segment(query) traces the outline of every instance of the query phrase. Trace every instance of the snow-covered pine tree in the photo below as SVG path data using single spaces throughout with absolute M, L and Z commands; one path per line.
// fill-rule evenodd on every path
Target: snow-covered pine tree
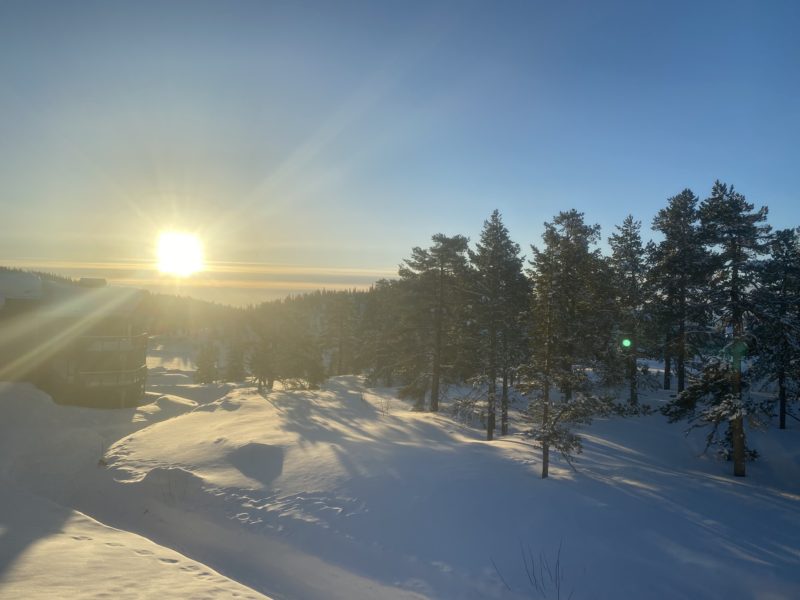
M 585 225 L 582 213 L 572 210 L 559 213 L 551 223 L 545 223 L 542 249 L 531 246 L 533 255 L 528 273 L 533 287 L 531 299 L 532 321 L 530 334 L 531 358 L 526 373 L 528 386 L 540 390 L 531 396 L 529 412 L 535 419 L 533 431 L 542 448 L 542 479 L 548 476 L 550 447 L 555 448 L 567 456 L 580 448 L 569 428 L 570 424 L 585 422 L 602 404 L 591 392 L 585 369 L 606 346 L 609 338 L 608 317 L 603 314 L 610 300 L 600 293 L 599 279 L 607 276 L 604 262 L 598 250 L 589 248 L 600 239 L 599 225 Z M 561 394 L 555 393 L 556 386 Z
M 770 257 L 759 266 L 758 277 L 758 286 L 755 292 L 753 309 L 756 319 L 754 330 L 757 344 L 757 356 L 752 368 L 754 377 L 776 383 L 778 388 L 779 428 L 786 429 L 787 399 L 796 399 L 800 390 L 800 231 L 792 229 L 775 231 L 769 244 Z
M 480 344 L 479 351 L 488 386 L 488 398 L 487 440 L 492 440 L 494 436 L 496 413 L 496 382 L 498 375 L 504 376 L 501 400 L 501 435 L 508 433 L 508 373 L 512 366 L 510 362 L 519 353 L 514 351 L 524 341 L 519 335 L 520 315 L 527 309 L 528 283 L 522 271 L 522 259 L 519 245 L 512 241 L 499 213 L 496 209 L 485 222 L 475 251 L 469 253 L 474 272 L 471 288 Z
M 575 370 L 569 376 L 572 395 L 568 401 L 562 393 L 561 398 L 554 398 L 552 389 L 546 384 L 533 392 L 524 418 L 532 424 L 531 431 L 534 438 L 542 447 L 542 455 L 541 478 L 547 478 L 549 474 L 549 458 L 551 449 L 558 451 L 573 469 L 573 458 L 582 452 L 581 437 L 573 430 L 578 426 L 589 425 L 595 417 L 611 415 L 615 408 L 613 401 L 609 398 L 600 396 L 594 393 L 590 382 L 585 372 Z
M 757 268 L 756 257 L 766 252 L 766 237 L 770 229 L 765 223 L 768 208 L 763 207 L 753 213 L 754 206 L 731 187 L 716 180 L 711 195 L 701 205 L 699 211 L 701 224 L 700 233 L 701 239 L 711 252 L 711 278 L 707 296 L 715 315 L 721 325 L 730 328 L 731 334 L 723 354 L 730 363 L 730 369 L 705 369 L 698 385 L 703 386 L 711 376 L 716 377 L 719 373 L 726 374 L 730 380 L 729 388 L 709 384 L 708 391 L 703 394 L 704 401 L 713 403 L 713 419 L 725 419 L 729 423 L 735 476 L 745 476 L 746 447 L 744 418 L 752 408 L 752 404 L 743 392 L 742 363 L 750 345 L 750 336 L 745 326 L 747 317 L 753 315 L 753 285 Z M 679 405 L 684 401 L 681 395 L 663 409 L 669 415 L 673 405 Z
M 765 413 L 765 405 L 754 399 L 749 393 L 750 380 L 737 374 L 730 355 L 741 351 L 733 344 L 723 356 L 713 357 L 704 365 L 701 376 L 689 384 L 685 390 L 667 404 L 662 407 L 661 411 L 671 423 L 686 420 L 689 424 L 689 430 L 700 428 L 709 428 L 706 438 L 706 449 L 716 445 L 723 456 L 729 459 L 735 449 L 732 436 L 734 432 L 730 425 L 733 419 L 748 415 L 753 419 Z M 755 458 L 758 453 L 743 446 L 741 452 L 748 458 Z

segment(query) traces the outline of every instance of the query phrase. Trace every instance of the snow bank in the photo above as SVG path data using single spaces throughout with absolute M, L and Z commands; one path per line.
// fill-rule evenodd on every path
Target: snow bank
M 520 434 L 487 444 L 481 431 L 457 423 L 445 416 L 413 412 L 388 389 L 367 388 L 358 377 L 336 377 L 318 391 L 275 391 L 263 397 L 251 386 L 192 384 L 162 370 L 151 381 L 152 404 L 135 410 L 101 411 L 56 406 L 33 388 L 18 385 L 11 394 L 0 392 L 0 473 L 27 488 L 126 532 L 135 532 L 250 588 L 274 597 L 310 599 L 409 598 L 530 598 L 540 594 L 531 588 L 524 561 L 558 566 L 563 574 L 561 597 L 586 598 L 800 598 L 800 478 L 798 474 L 800 439 L 796 430 L 763 433 L 765 459 L 752 465 L 745 481 L 728 477 L 728 465 L 700 455 L 701 443 L 657 416 L 599 421 L 588 431 L 578 473 L 554 456 L 550 481 L 538 479 L 539 452 Z M 31 537 L 50 541 L 56 531 L 40 534 Z M 545 597 L 554 597 L 555 585 L 550 579 Z M 650 402 L 660 402 L 660 392 L 651 392 Z
M 54 598 L 146 598 L 165 597 L 203 599 L 225 598 L 261 599 L 266 597 L 221 575 L 215 571 L 174 551 L 156 544 L 138 535 L 108 527 L 80 513 L 60 506 L 24 491 L 7 481 L 3 481 L 0 499 L 0 596 L 7 598 L 43 599 Z

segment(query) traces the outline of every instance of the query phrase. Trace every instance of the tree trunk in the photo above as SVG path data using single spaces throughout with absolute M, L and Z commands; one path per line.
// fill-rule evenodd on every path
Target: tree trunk
M 686 338 L 686 329 L 687 309 L 686 304 L 687 300 L 686 279 L 686 272 L 681 272 L 680 277 L 679 316 L 677 341 L 677 355 L 676 360 L 677 382 L 677 389 L 678 393 L 684 391 L 685 387 Z
M 544 479 L 549 476 L 549 445 L 547 442 L 543 442 L 542 449 L 542 457 L 541 478 Z
M 546 379 L 543 386 L 543 408 L 542 427 L 545 432 L 549 431 L 549 401 L 550 389 L 549 380 Z M 541 478 L 544 479 L 548 477 L 549 473 L 549 442 L 547 434 L 545 434 L 542 444 L 542 459 Z
M 665 339 L 664 354 L 664 369 L 663 390 L 671 390 L 671 347 L 670 338 L 668 334 Z
M 632 406 L 638 404 L 638 383 L 637 362 L 635 353 L 632 349 L 632 355 L 628 358 L 629 381 L 629 386 L 630 390 L 629 397 L 629 402 Z
M 435 359 L 433 367 L 433 371 L 431 380 L 430 412 L 438 412 L 439 405 L 440 385 L 440 371 L 438 359 Z
M 742 477 L 746 476 L 745 456 L 745 434 L 742 414 L 739 414 L 732 419 L 730 424 L 732 437 L 734 469 L 734 475 L 738 477 Z M 733 349 L 733 354 L 732 385 L 734 396 L 741 405 L 741 366 L 743 350 L 742 349 L 742 343 L 739 338 L 734 342 Z
M 337 358 L 336 375 L 343 375 L 343 361 L 344 339 L 344 326 L 343 319 L 340 314 L 338 322 L 337 349 Z
M 784 368 L 780 368 L 778 375 L 779 397 L 779 429 L 786 429 L 786 411 L 787 405 L 785 373 Z
M 440 267 L 438 294 L 434 325 L 435 329 L 433 358 L 431 384 L 431 389 L 430 408 L 431 412 L 438 412 L 439 404 L 440 383 L 441 369 L 441 351 L 443 330 L 444 290 L 444 271 Z
M 678 393 L 684 391 L 685 387 L 685 370 L 686 342 L 685 322 L 682 318 L 679 325 L 677 354 L 676 361 L 677 383 L 677 389 Z
M 736 416 L 731 422 L 731 428 L 733 444 L 734 475 L 738 477 L 746 477 L 745 456 L 745 438 L 743 420 L 743 416 Z
M 486 439 L 491 442 L 494 438 L 495 405 L 495 386 L 494 373 L 489 373 L 489 416 L 488 421 L 486 424 Z
M 493 440 L 496 420 L 496 399 L 497 343 L 497 335 L 493 317 L 489 324 L 489 350 L 487 376 L 488 376 L 488 409 L 487 440 Z
M 733 393 L 740 407 L 741 405 L 741 372 L 742 360 L 747 346 L 743 339 L 744 327 L 741 307 L 739 301 L 738 268 L 735 261 L 732 268 L 731 280 L 730 303 L 732 309 L 733 339 L 732 351 L 733 363 Z M 731 428 L 733 447 L 734 475 L 743 478 L 746 474 L 745 459 L 745 436 L 743 418 L 740 412 L 731 422 Z M 738 252 L 738 247 L 734 246 L 734 257 Z
M 563 384 L 562 394 L 565 401 L 570 401 L 572 398 L 572 381 L 568 378 Z M 572 373 L 572 364 L 568 361 L 563 363 L 564 373 L 568 373 L 571 379 Z
M 416 391 L 417 395 L 413 409 L 415 411 L 424 411 L 425 407 L 425 390 L 420 391 L 422 392 Z
M 501 435 L 506 436 L 508 433 L 508 399 L 509 377 L 508 370 L 503 370 L 501 405 Z

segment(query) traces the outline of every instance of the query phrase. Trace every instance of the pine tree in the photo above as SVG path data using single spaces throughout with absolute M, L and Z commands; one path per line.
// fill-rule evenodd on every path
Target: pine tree
M 321 347 L 319 342 L 318 327 L 305 311 L 301 303 L 296 303 L 283 304 L 278 325 L 278 345 L 276 346 L 277 370 L 280 379 L 300 380 L 303 384 L 313 387 L 321 383 L 325 378 Z
M 245 380 L 245 374 L 244 346 L 240 340 L 233 340 L 228 344 L 226 360 L 225 380 L 231 382 L 239 382 Z
M 670 423 L 686 420 L 690 425 L 689 429 L 709 428 L 706 438 L 706 450 L 712 446 L 718 446 L 722 455 L 729 459 L 733 453 L 737 451 L 734 441 L 735 429 L 729 425 L 733 420 L 747 414 L 753 417 L 764 412 L 764 405 L 754 400 L 749 394 L 745 394 L 749 386 L 749 381 L 736 372 L 735 363 L 727 356 L 713 357 L 704 365 L 702 374 L 674 399 L 662 407 L 661 411 L 668 419 Z M 742 440 L 742 454 L 752 459 L 758 455 L 755 451 L 746 449 Z M 733 346 L 730 350 L 734 355 L 741 350 Z
M 757 342 L 758 353 L 752 369 L 755 376 L 777 384 L 778 388 L 779 420 L 779 429 L 786 429 L 787 402 L 789 395 L 797 398 L 800 379 L 800 231 L 789 229 L 775 232 L 769 244 L 770 257 L 758 269 L 758 287 L 754 294 L 754 311 L 756 318 L 754 332 Z
M 405 289 L 411 292 L 408 307 L 415 311 L 418 338 L 426 347 L 430 370 L 430 385 L 420 386 L 421 392 L 417 397 L 418 402 L 424 399 L 425 390 L 430 388 L 430 411 L 438 411 L 445 355 L 454 353 L 452 341 L 460 324 L 455 318 L 464 302 L 464 287 L 468 267 L 466 258 L 468 239 L 460 235 L 450 237 L 437 233 L 432 239 L 434 243 L 429 249 L 412 248 L 412 255 L 399 269 L 400 277 L 406 282 Z
M 522 344 L 522 339 L 518 334 L 521 315 L 526 308 L 528 285 L 522 270 L 522 260 L 519 246 L 510 239 L 509 232 L 502 222 L 499 211 L 495 210 L 484 225 L 480 240 L 476 245 L 476 251 L 469 254 L 474 270 L 471 289 L 474 300 L 480 347 L 479 351 L 483 359 L 483 366 L 488 385 L 488 407 L 487 440 L 493 440 L 496 417 L 496 381 L 499 373 L 504 377 L 501 400 L 501 435 L 508 433 L 508 378 L 512 360 L 519 355 L 518 349 Z
M 357 362 L 365 367 L 369 380 L 373 383 L 383 382 L 387 386 L 393 386 L 396 377 L 405 375 L 405 358 L 411 356 L 411 352 L 404 352 L 403 328 L 401 293 L 401 282 L 397 280 L 387 280 L 383 279 L 376 282 L 366 295 L 362 317 L 357 327 L 355 350 Z
M 755 278 L 756 265 L 755 258 L 766 251 L 765 237 L 770 227 L 764 223 L 768 211 L 765 206 L 752 213 L 754 206 L 731 187 L 718 181 L 713 186 L 711 196 L 702 203 L 699 210 L 701 225 L 700 233 L 702 241 L 711 249 L 711 286 L 706 294 L 721 326 L 730 328 L 731 336 L 723 353 L 730 362 L 730 368 L 705 369 L 699 386 L 707 401 L 713 402 L 713 419 L 724 419 L 729 423 L 735 476 L 745 476 L 746 445 L 744 425 L 744 417 L 753 406 L 744 393 L 745 383 L 742 377 L 742 361 L 748 350 L 750 338 L 745 326 L 747 317 L 753 314 L 753 289 L 750 284 Z M 708 379 L 721 373 L 730 379 L 729 389 L 717 384 L 707 386 L 710 391 L 703 391 Z M 694 386 L 691 394 L 681 395 L 671 404 L 679 405 L 686 396 L 691 397 L 698 388 Z M 668 414 L 673 406 L 667 405 L 663 410 Z
M 249 365 L 251 373 L 256 378 L 259 393 L 265 390 L 271 391 L 277 378 L 276 368 L 275 351 L 273 343 L 268 334 L 261 332 L 251 355 Z
M 645 279 L 646 273 L 645 250 L 640 236 L 641 222 L 634 220 L 632 215 L 628 215 L 621 226 L 616 226 L 617 232 L 610 236 L 609 242 L 612 252 L 610 260 L 616 291 L 616 304 L 620 312 L 620 337 L 619 344 L 627 363 L 627 375 L 629 383 L 629 402 L 635 405 L 638 401 L 638 373 L 637 364 L 642 338 L 645 307 Z
M 686 367 L 687 357 L 692 347 L 688 330 L 691 324 L 699 325 L 705 322 L 707 303 L 704 296 L 709 270 L 709 256 L 704 247 L 700 236 L 698 199 L 691 190 L 685 189 L 679 194 L 669 199 L 667 207 L 659 211 L 652 224 L 652 229 L 663 234 L 664 238 L 658 245 L 652 246 L 649 252 L 650 271 L 648 277 L 650 286 L 657 298 L 657 319 L 662 328 L 664 371 L 664 389 L 671 389 L 671 363 L 674 358 L 678 392 L 684 391 L 686 384 Z
M 253 328 L 266 345 L 256 349 L 256 354 L 260 355 L 259 361 L 270 367 L 264 367 L 264 372 L 271 375 L 275 380 L 294 380 L 310 386 L 316 386 L 324 380 L 325 374 L 322 359 L 322 350 L 320 341 L 322 326 L 322 293 L 316 293 L 263 304 L 252 318 Z
M 196 370 L 194 376 L 196 382 L 205 384 L 214 383 L 218 378 L 218 355 L 216 347 L 213 341 L 209 340 L 202 344 L 198 351 L 195 362 L 196 364 Z
M 585 411 L 597 408 L 599 400 L 591 395 L 584 371 L 607 345 L 609 320 L 602 316 L 610 301 L 600 291 L 599 283 L 606 274 L 604 262 L 598 250 L 589 248 L 600 239 L 599 225 L 585 225 L 582 213 L 572 210 L 559 213 L 551 223 L 545 223 L 542 249 L 532 246 L 533 256 L 529 273 L 533 287 L 532 297 L 531 360 L 528 371 L 529 383 L 542 391 L 532 399 L 529 411 L 538 417 L 537 438 L 542 446 L 542 477 L 547 478 L 549 470 L 549 449 L 553 447 L 567 453 L 578 448 L 565 429 L 569 423 L 583 422 L 589 417 Z M 554 400 L 552 387 L 558 387 L 561 397 Z
M 335 376 L 353 372 L 355 348 L 355 338 L 358 307 L 355 294 L 350 292 L 335 292 L 328 295 L 326 299 L 324 332 L 322 337 L 325 347 L 331 351 L 331 363 L 330 370 Z
M 549 386 L 542 386 L 534 395 L 523 418 L 532 424 L 531 432 L 534 438 L 542 446 L 542 458 L 541 479 L 549 477 L 549 457 L 551 449 L 558 451 L 573 469 L 573 458 L 582 452 L 582 439 L 574 430 L 577 426 L 590 425 L 594 417 L 611 415 L 614 409 L 613 402 L 608 398 L 601 397 L 593 393 L 591 384 L 583 372 L 576 371 L 571 374 L 571 386 L 574 394 L 570 400 L 552 398 L 545 395 L 550 392 Z

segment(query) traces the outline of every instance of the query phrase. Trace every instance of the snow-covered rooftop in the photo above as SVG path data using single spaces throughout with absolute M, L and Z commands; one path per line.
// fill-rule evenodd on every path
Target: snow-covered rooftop
M 89 287 L 81 285 L 58 282 L 46 282 L 44 295 L 48 313 L 53 316 L 62 316 L 67 317 L 91 314 L 97 317 L 128 314 L 137 308 L 146 294 L 140 289 L 109 286 L 101 287 L 93 286 Z
M 45 309 L 48 317 L 72 317 L 90 314 L 100 319 L 112 315 L 122 315 L 129 314 L 137 308 L 146 293 L 140 289 L 109 286 L 105 285 L 105 280 L 83 280 L 79 283 L 45 280 L 35 274 L 21 271 L 0 269 L 0 310 L 9 300 L 28 301 Z

